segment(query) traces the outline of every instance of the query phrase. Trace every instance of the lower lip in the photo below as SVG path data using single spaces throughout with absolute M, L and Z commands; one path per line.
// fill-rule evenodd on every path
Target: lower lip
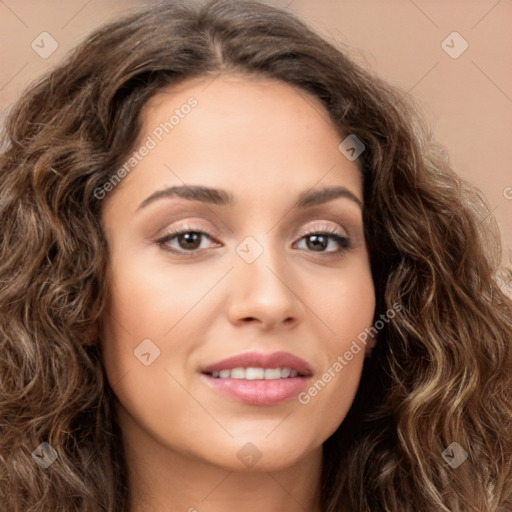
M 237 401 L 252 405 L 261 405 L 265 406 L 279 404 L 297 396 L 305 387 L 307 382 L 307 377 L 293 377 L 271 380 L 258 379 L 254 380 L 237 379 L 229 378 L 224 379 L 216 378 L 203 374 L 202 376 L 211 387 L 221 394 Z

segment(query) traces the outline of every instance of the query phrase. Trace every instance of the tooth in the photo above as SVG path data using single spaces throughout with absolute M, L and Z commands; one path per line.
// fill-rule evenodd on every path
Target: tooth
M 265 369 L 264 372 L 264 378 L 268 380 L 272 380 L 281 378 L 281 371 L 280 367 L 275 369 Z
M 231 378 L 238 379 L 245 379 L 246 375 L 246 372 L 244 368 L 235 368 L 231 369 Z
M 250 367 L 245 369 L 245 378 L 248 380 L 263 379 L 265 375 L 265 370 L 262 368 L 254 368 Z
M 298 376 L 298 372 L 289 368 L 262 368 L 254 367 L 244 368 L 238 367 L 240 368 L 226 369 L 212 372 L 211 375 L 214 378 L 219 378 L 224 379 L 229 378 L 251 380 L 265 379 L 268 380 L 276 380 L 281 378 L 296 377 Z

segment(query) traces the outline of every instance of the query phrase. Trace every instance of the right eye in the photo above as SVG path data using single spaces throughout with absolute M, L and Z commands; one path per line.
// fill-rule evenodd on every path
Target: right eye
M 176 254 L 189 255 L 194 255 L 206 248 L 201 246 L 202 239 L 207 238 L 211 240 L 211 235 L 204 231 L 191 226 L 184 226 L 172 230 L 155 241 L 162 249 Z M 175 242 L 174 248 L 169 242 Z

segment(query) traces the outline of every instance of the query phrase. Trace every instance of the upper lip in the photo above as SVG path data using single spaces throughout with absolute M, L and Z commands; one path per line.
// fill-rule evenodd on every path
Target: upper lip
M 210 373 L 228 369 L 239 368 L 289 368 L 297 371 L 298 375 L 303 376 L 309 376 L 313 373 L 310 365 L 304 360 L 292 354 L 285 352 L 276 352 L 268 354 L 264 354 L 255 352 L 249 352 L 230 357 L 210 365 L 202 369 L 202 373 Z

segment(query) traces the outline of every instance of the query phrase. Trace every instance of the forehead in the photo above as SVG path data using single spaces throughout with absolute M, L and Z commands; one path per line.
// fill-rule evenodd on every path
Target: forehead
M 200 184 L 212 187 L 243 191 L 249 195 L 252 191 L 260 197 L 263 193 L 269 199 L 296 189 L 297 193 L 316 185 L 327 186 L 344 185 L 361 198 L 361 177 L 357 163 L 346 159 L 337 147 L 344 137 L 331 120 L 327 111 L 319 99 L 302 90 L 277 80 L 239 75 L 221 75 L 193 79 L 168 88 L 152 97 L 145 106 L 141 114 L 142 128 L 135 146 L 135 150 L 152 139 L 154 147 L 135 167 L 123 183 L 147 195 L 162 185 Z

